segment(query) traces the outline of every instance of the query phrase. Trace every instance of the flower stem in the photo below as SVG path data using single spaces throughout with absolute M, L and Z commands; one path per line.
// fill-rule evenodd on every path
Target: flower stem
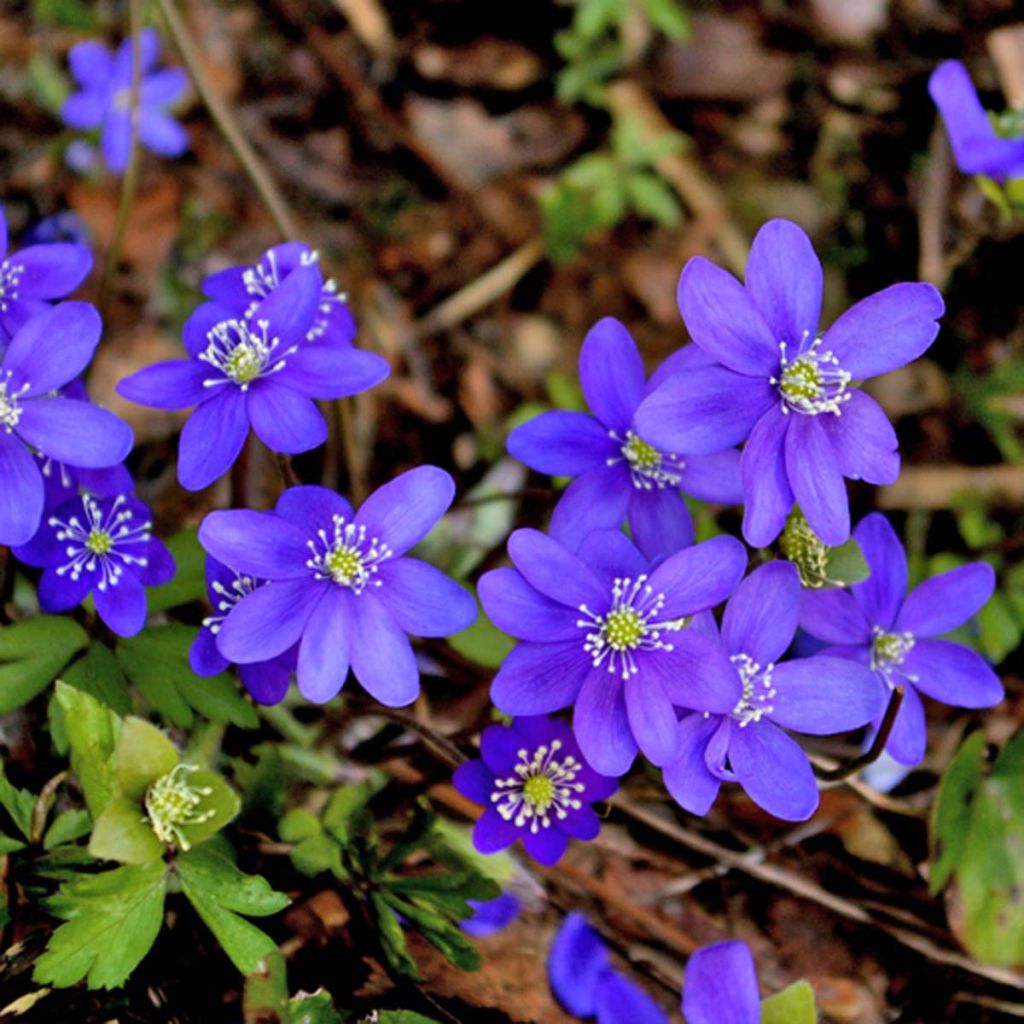
M 898 686 L 893 689 L 880 726 L 869 749 L 855 759 L 831 769 L 822 768 L 816 765 L 814 769 L 817 777 L 825 781 L 838 781 L 848 778 L 876 760 L 881 756 L 893 728 L 904 697 L 904 689 Z

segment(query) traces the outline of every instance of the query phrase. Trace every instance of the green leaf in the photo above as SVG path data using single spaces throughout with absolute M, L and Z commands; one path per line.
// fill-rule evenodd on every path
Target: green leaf
M 206 553 L 198 543 L 196 527 L 189 527 L 167 540 L 166 545 L 175 561 L 175 575 L 170 582 L 146 590 L 148 613 L 151 614 L 203 599 L 206 595 L 205 568 Z
M 439 1024 L 436 1020 L 424 1016 L 413 1011 L 403 1010 L 385 1010 L 377 1012 L 376 1021 L 380 1024 Z
M 62 675 L 64 682 L 91 695 L 114 710 L 118 715 L 125 716 L 132 712 L 132 704 L 127 681 L 112 651 L 102 643 L 93 643 L 82 657 L 66 668 Z
M 162 925 L 167 873 L 161 862 L 151 864 L 127 866 L 97 875 L 80 876 L 61 886 L 60 897 L 51 903 L 66 921 L 51 936 L 46 950 L 36 962 L 32 976 L 36 982 L 66 988 L 86 978 L 90 988 L 113 988 L 121 986 L 152 946 Z
M 985 656 L 994 663 L 998 664 L 1019 646 L 1024 631 L 1010 599 L 1002 592 L 997 590 L 977 614 L 977 622 L 981 632 L 977 638 L 978 644 Z
M 219 774 L 205 770 L 197 770 L 188 775 L 188 786 L 202 793 L 200 802 L 196 806 L 195 811 L 196 817 L 205 817 L 204 821 L 193 823 L 186 823 L 179 826 L 182 835 L 190 847 L 195 847 L 222 829 L 237 816 L 241 805 L 240 799 L 236 793 Z
M 671 189 L 661 178 L 652 173 L 634 172 L 625 181 L 627 191 L 633 209 L 639 214 L 652 220 L 660 226 L 671 229 L 677 227 L 681 220 L 682 211 L 678 201 Z
M 31 841 L 32 823 L 33 814 L 36 802 L 36 796 L 28 790 L 17 788 L 7 779 L 5 765 L 0 760 L 0 805 L 6 810 L 14 824 L 26 840 Z
M 245 1024 L 294 1024 L 289 996 L 286 962 L 279 952 L 275 951 L 265 957 L 262 968 L 246 977 L 244 986 L 243 1013 Z
M 357 785 L 339 787 L 334 791 L 324 811 L 322 818 L 324 827 L 340 845 L 347 845 L 352 839 L 352 825 L 379 787 L 368 781 Z
M 416 963 L 409 954 L 405 935 L 393 909 L 382 893 L 373 890 L 370 894 L 370 904 L 376 918 L 378 935 L 384 954 L 392 968 L 401 974 L 418 981 L 420 974 Z
M 81 785 L 87 807 L 94 820 L 118 790 L 116 760 L 116 750 L 122 722 L 111 709 L 89 694 L 59 681 L 55 690 L 55 699 L 63 714 L 64 725 L 71 751 L 71 766 Z
M 479 953 L 474 943 L 448 917 L 425 905 L 425 901 L 413 898 L 407 899 L 387 890 L 384 895 L 388 903 L 418 929 L 425 939 L 438 949 L 448 960 L 461 970 L 478 970 L 481 962 Z
M 86 0 L 33 0 L 33 16 L 38 24 L 53 25 L 66 28 L 95 32 L 97 28 L 95 14 Z
M 333 1000 L 329 992 L 324 989 L 320 989 L 313 993 L 298 995 L 291 1000 L 290 1004 L 291 1024 L 343 1024 L 344 1019 L 339 1011 L 335 1008 Z M 384 1021 L 384 1016 L 378 1016 L 378 1021 Z
M 813 989 L 807 981 L 801 980 L 762 1002 L 761 1013 L 761 1024 L 816 1024 L 818 1018 Z
M 144 864 L 163 858 L 165 846 L 156 836 L 140 804 L 118 795 L 108 803 L 95 822 L 89 844 L 89 851 L 95 858 L 114 860 L 127 864 Z
M 0 833 L 0 856 L 5 856 L 9 854 L 26 848 L 27 843 L 10 836 Z M 6 913 L 5 894 L 0 890 L 0 916 Z M 5 922 L 0 922 L 0 931 L 2 931 Z M 5 920 L 9 920 L 8 916 Z
M 200 846 L 177 859 L 176 866 L 184 893 L 231 960 L 242 973 L 248 975 L 264 968 L 264 959 L 277 951 L 276 945 L 268 935 L 239 915 L 264 916 L 277 913 L 289 903 L 288 896 L 272 889 L 264 878 L 245 874 L 224 857 Z
M 689 40 L 691 33 L 690 19 L 686 10 L 677 0 L 643 0 L 644 4 L 651 26 L 661 32 L 669 38 L 675 41 L 680 42 Z
M 157 727 L 139 717 L 131 716 L 123 720 L 117 754 L 117 779 L 121 792 L 131 801 L 141 803 L 147 790 L 151 784 L 174 769 L 180 759 L 178 751 L 168 737 Z
M 217 724 L 231 723 L 242 728 L 255 728 L 259 721 L 258 715 L 250 702 L 240 693 L 238 684 L 226 673 L 202 680 L 192 672 L 188 659 L 189 650 L 199 630 L 179 623 L 170 623 L 145 629 L 135 637 L 121 639 L 116 648 L 117 659 L 128 678 L 161 715 L 181 728 L 191 728 L 195 710 Z
M 936 894 L 946 885 L 952 873 L 961 862 L 971 820 L 973 805 L 984 776 L 986 745 L 984 734 L 978 731 L 968 737 L 949 764 L 943 776 L 932 814 L 930 832 L 932 861 L 929 874 L 931 893 Z
M 0 714 L 5 714 L 27 703 L 58 677 L 73 655 L 88 646 L 89 636 L 75 620 L 62 616 L 39 615 L 19 623 L 0 628 Z
M 837 547 L 828 548 L 825 563 L 825 577 L 828 582 L 837 586 L 847 586 L 861 582 L 869 577 L 870 569 L 856 540 L 851 537 L 848 541 Z
M 43 837 L 43 848 L 48 851 L 73 842 L 89 834 L 92 827 L 92 819 L 85 809 L 71 809 L 57 815 Z

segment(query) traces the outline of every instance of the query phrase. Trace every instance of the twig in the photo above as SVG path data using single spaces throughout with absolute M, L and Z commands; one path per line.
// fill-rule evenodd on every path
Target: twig
M 233 115 L 209 82 L 203 70 L 199 50 L 188 27 L 175 6 L 174 0 L 157 0 L 169 32 L 187 66 L 197 91 L 211 116 L 256 189 L 284 240 L 297 240 L 302 236 L 299 227 L 288 206 L 262 161 L 240 130 Z
M 971 491 L 987 502 L 1005 501 L 1008 506 L 1018 506 L 1024 502 L 1024 467 L 1016 465 L 996 465 L 979 467 L 938 465 L 913 465 L 904 467 L 898 481 L 891 485 L 879 488 L 877 494 L 878 506 L 882 509 L 949 509 L 957 495 Z
M 288 455 L 281 453 L 275 453 L 275 459 L 284 484 L 286 488 L 297 485 L 301 483 L 292 464 L 291 459 Z
M 139 166 L 139 154 L 138 137 L 142 69 L 140 36 L 142 25 L 142 0 L 129 0 L 129 26 L 132 67 L 129 94 L 129 149 L 128 160 L 122 180 L 120 198 L 113 233 L 105 262 L 99 290 L 98 307 L 102 320 L 106 320 L 114 280 L 137 189 Z
M 891 733 L 904 698 L 904 689 L 900 685 L 893 689 L 881 723 L 869 749 L 862 754 L 846 763 L 830 768 L 815 765 L 814 770 L 817 777 L 825 781 L 842 781 L 854 775 L 863 768 L 877 760 L 883 751 Z
M 46 782 L 39 794 L 34 805 L 31 819 L 30 836 L 31 842 L 36 843 L 40 841 L 43 835 L 46 819 L 54 800 L 57 789 L 68 778 L 69 772 L 65 770 L 58 773 Z
M 421 319 L 416 326 L 416 335 L 420 338 L 448 330 L 467 319 L 513 288 L 544 256 L 545 248 L 543 239 L 538 235 L 524 243 L 499 263 L 443 301 Z

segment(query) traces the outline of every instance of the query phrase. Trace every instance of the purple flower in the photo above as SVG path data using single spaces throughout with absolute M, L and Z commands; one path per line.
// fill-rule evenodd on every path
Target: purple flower
M 88 227 L 79 215 L 68 209 L 41 219 L 25 232 L 22 239 L 24 244 L 31 245 L 62 243 L 72 243 L 87 250 L 91 243 L 91 237 Z M 91 265 L 91 253 L 89 261 Z
M 200 677 L 211 677 L 225 671 L 231 663 L 217 648 L 216 641 L 221 625 L 228 614 L 245 596 L 264 585 L 266 581 L 236 572 L 211 557 L 207 557 L 205 570 L 208 594 L 214 613 L 203 620 L 202 627 L 190 650 L 189 659 L 193 671 Z M 239 676 L 249 692 L 259 704 L 275 704 L 281 701 L 287 691 L 296 663 L 297 651 L 293 647 L 280 655 L 266 661 L 239 665 Z
M 569 837 L 591 841 L 600 831 L 600 820 L 589 804 L 609 797 L 617 788 L 617 781 L 599 774 L 588 765 L 568 725 L 560 721 L 539 716 L 516 718 L 510 726 L 492 725 L 481 736 L 481 759 L 465 762 L 454 772 L 453 783 L 459 792 L 486 808 L 474 827 L 473 842 L 479 853 L 492 854 L 521 839 L 528 853 L 541 864 L 551 866 L 565 853 Z
M 183 487 L 199 491 L 225 473 L 240 453 L 251 428 L 272 451 L 293 454 L 307 451 L 325 442 L 328 428 L 313 399 L 335 399 L 358 393 L 382 381 L 389 371 L 388 363 L 378 355 L 348 348 L 306 343 L 306 338 L 319 311 L 323 282 L 316 266 L 299 266 L 245 318 L 211 302 L 200 306 L 185 325 L 183 336 L 189 359 L 155 364 L 121 381 L 116 389 L 123 396 L 140 404 L 171 409 L 198 406 L 183 428 L 180 441 L 178 475 Z
M 741 941 L 730 940 L 700 948 L 690 957 L 686 968 L 681 1009 L 688 1024 L 761 1024 L 761 1006 L 754 960 L 749 947 Z
M 245 595 L 228 613 L 217 636 L 217 650 L 230 661 L 242 665 L 275 659 L 298 642 L 298 689 L 307 698 L 320 704 L 339 693 L 350 666 L 361 685 L 384 705 L 403 707 L 419 695 L 419 669 L 406 633 L 428 637 L 446 636 L 466 628 L 476 618 L 476 605 L 471 595 L 431 565 L 403 555 L 431 529 L 453 500 L 454 484 L 449 475 L 436 467 L 425 466 L 406 472 L 373 493 L 356 513 L 345 499 L 321 486 L 295 486 L 283 492 L 273 512 L 215 511 L 208 515 L 198 531 L 201 544 L 214 558 L 242 574 L 271 581 Z
M 778 663 L 794 638 L 800 609 L 801 587 L 797 570 L 787 561 L 775 561 L 757 568 L 737 589 L 725 609 L 720 637 L 709 615 L 694 625 L 717 639 L 717 650 L 695 669 L 699 674 L 730 667 L 741 684 L 742 696 L 727 714 L 686 714 L 678 724 L 679 757 L 664 769 L 664 781 L 673 798 L 689 813 L 704 815 L 714 802 L 723 781 L 737 781 L 756 804 L 780 819 L 798 821 L 811 817 L 819 802 L 817 785 L 809 761 L 800 746 L 784 732 L 783 728 L 814 735 L 827 735 L 857 729 L 882 713 L 886 699 L 885 689 L 874 672 L 840 657 L 817 656 Z
M 942 116 L 956 161 L 961 170 L 969 174 L 983 174 L 997 180 L 1024 175 L 1024 139 L 1001 137 L 980 102 L 977 93 L 963 64 L 954 59 L 942 63 L 934 70 L 929 80 L 929 91 Z
M 307 245 L 299 242 L 287 242 L 266 250 L 256 265 L 231 267 L 207 277 L 202 284 L 203 293 L 220 306 L 239 316 L 250 317 L 260 302 L 271 294 L 298 267 L 317 264 L 318 254 Z M 344 295 L 339 295 L 334 280 L 327 280 L 322 286 L 317 314 L 307 334 L 307 340 L 351 348 L 356 332 L 356 323 Z
M 152 536 L 149 510 L 141 501 L 125 495 L 103 498 L 81 495 L 59 506 L 28 544 L 13 548 L 15 556 L 25 563 L 43 568 L 38 593 L 41 608 L 47 612 L 63 612 L 78 605 L 92 591 L 98 616 L 119 636 L 134 636 L 144 625 L 147 609 L 144 587 L 166 583 L 174 576 L 175 562 L 163 543 Z
M 76 378 L 88 365 L 101 335 L 100 317 L 91 305 L 67 301 L 37 314 L 15 333 L 0 362 L 0 543 L 16 545 L 28 542 L 38 530 L 44 509 L 43 472 L 36 453 L 60 463 L 90 469 L 114 466 L 123 460 L 132 448 L 132 433 L 128 425 L 113 414 L 85 401 L 57 396 L 55 392 Z
M 731 593 L 747 565 L 744 547 L 734 538 L 718 537 L 675 554 L 653 566 L 621 532 L 600 529 L 589 534 L 575 554 L 539 531 L 524 529 L 512 533 L 507 548 L 516 568 L 492 570 L 479 579 L 479 595 L 488 615 L 499 628 L 523 641 L 508 655 L 493 682 L 491 694 L 496 707 L 512 715 L 546 714 L 575 704 L 574 731 L 586 760 L 604 775 L 621 776 L 629 769 L 639 748 L 656 766 L 667 764 L 677 755 L 678 735 L 673 705 L 724 714 L 736 705 L 743 689 L 728 663 L 723 670 L 696 671 L 712 644 L 707 638 L 685 627 L 685 618 L 719 603 Z
M 80 130 L 100 129 L 102 151 L 108 168 L 115 174 L 123 173 L 128 163 L 131 135 L 132 41 L 126 38 L 114 53 L 100 41 L 90 40 L 77 44 L 68 52 L 71 74 L 82 89 L 65 100 L 60 116 L 69 127 Z M 141 65 L 138 120 L 139 141 L 157 155 L 176 158 L 188 150 L 187 132 L 165 111 L 183 96 L 188 84 L 187 74 L 180 68 L 154 69 L 159 55 L 160 39 L 155 28 L 142 29 L 139 40 Z
M 93 262 L 90 250 L 82 245 L 60 242 L 32 244 L 16 253 L 8 254 L 8 228 L 3 209 L 0 205 L 0 330 L 0 348 L 7 344 L 12 336 L 33 316 L 49 307 L 49 300 L 63 298 L 77 288 L 89 273 Z
M 472 917 L 460 922 L 459 927 L 465 932 L 476 937 L 485 937 L 503 930 L 518 917 L 522 906 L 520 899 L 511 892 L 506 891 L 494 899 L 486 901 L 466 900 L 475 912 Z
M 648 442 L 663 449 L 693 453 L 718 452 L 747 439 L 740 461 L 745 505 L 743 532 L 750 545 L 766 546 L 779 534 L 795 501 L 822 542 L 836 546 L 848 540 L 850 525 L 844 477 L 880 484 L 893 483 L 899 472 L 896 434 L 879 405 L 852 384 L 905 365 L 929 348 L 937 333 L 936 319 L 945 309 L 940 295 L 930 284 L 897 284 L 865 299 L 843 314 L 822 336 L 818 332 L 822 295 L 822 267 L 805 232 L 792 222 L 774 219 L 763 226 L 753 242 L 744 285 L 702 257 L 688 261 L 677 289 L 680 309 L 694 342 L 716 362 L 674 375 L 643 401 L 635 416 L 636 427 Z
M 921 694 L 950 705 L 969 708 L 987 708 L 1002 701 L 1004 690 L 996 674 L 979 654 L 959 644 L 936 638 L 965 623 L 980 610 L 994 591 L 995 575 L 990 565 L 981 562 L 964 565 L 922 582 L 907 594 L 908 571 L 905 550 L 887 519 L 878 512 L 863 518 L 854 533 L 871 571 L 868 579 L 846 590 L 806 591 L 799 623 L 808 633 L 832 645 L 824 653 L 854 660 L 871 669 L 890 689 L 898 685 L 904 687 L 904 698 L 886 749 L 896 761 L 911 767 L 924 756 L 927 738 Z
M 555 938 L 548 956 L 548 973 L 550 986 L 556 998 L 570 1014 L 583 1019 L 596 1018 L 599 1024 L 666 1024 L 668 1017 L 648 994 L 628 978 L 613 968 L 609 955 L 600 937 L 581 913 L 573 911 L 567 914 Z
M 552 536 L 570 548 L 594 529 L 618 529 L 627 517 L 635 544 L 650 558 L 673 553 L 693 543 L 693 524 L 680 490 L 706 501 L 732 503 L 742 501 L 738 451 L 731 450 L 691 456 L 653 448 L 636 430 L 633 414 L 663 376 L 663 370 L 647 384 L 639 352 L 625 326 L 611 317 L 600 320 L 587 335 L 579 356 L 580 381 L 593 415 L 568 411 L 546 412 L 513 430 L 508 439 L 508 452 L 538 472 L 576 477 L 556 506 L 549 529 Z M 692 349 L 686 349 L 688 361 L 692 362 Z

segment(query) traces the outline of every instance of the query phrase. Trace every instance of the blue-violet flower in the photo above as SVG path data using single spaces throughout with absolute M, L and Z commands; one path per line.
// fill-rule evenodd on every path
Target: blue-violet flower
M 996 583 L 993 568 L 984 562 L 966 564 L 927 580 L 907 593 L 908 571 L 906 553 L 893 528 L 880 512 L 863 518 L 853 533 L 870 568 L 870 577 L 847 590 L 805 592 L 799 624 L 811 635 L 832 645 L 822 653 L 851 659 L 871 669 L 889 688 L 903 686 L 904 699 L 885 749 L 901 765 L 915 766 L 924 756 L 927 738 L 921 694 L 950 705 L 969 708 L 986 708 L 1001 702 L 1005 693 L 997 676 L 981 656 L 965 646 L 937 638 L 970 620 L 991 597 Z
M 611 795 L 617 788 L 616 780 L 598 774 L 587 764 L 568 725 L 560 721 L 540 716 L 515 718 L 510 726 L 493 725 L 484 730 L 481 739 L 481 759 L 464 762 L 454 773 L 453 784 L 460 793 L 486 808 L 474 827 L 473 841 L 477 851 L 490 855 L 521 839 L 528 853 L 543 865 L 555 864 L 566 850 L 569 837 L 591 841 L 600 831 L 600 820 L 590 805 Z
M 518 916 L 522 908 L 522 901 L 510 891 L 504 891 L 497 897 L 488 901 L 466 900 L 474 910 L 474 915 L 458 923 L 461 930 L 475 937 L 484 937 L 497 933 L 510 925 Z
M 691 954 L 686 967 L 682 999 L 682 1010 L 687 1024 L 760 1024 L 762 1017 L 755 963 L 749 947 L 740 940 L 729 940 L 703 947 Z
M 132 40 L 127 37 L 114 53 L 99 41 L 91 40 L 76 44 L 69 52 L 70 71 L 81 89 L 66 100 L 61 110 L 61 118 L 69 127 L 80 130 L 100 129 L 100 144 L 106 164 L 113 173 L 122 174 L 127 167 L 131 141 Z M 141 72 L 138 119 L 139 141 L 158 156 L 177 157 L 188 151 L 187 133 L 166 111 L 184 95 L 188 82 L 187 76 L 182 68 L 154 70 L 159 56 L 160 39 L 156 29 L 145 28 L 139 38 Z
M 731 537 L 716 537 L 652 565 L 621 532 L 608 530 L 592 531 L 575 554 L 541 532 L 523 528 L 511 534 L 507 548 L 516 569 L 495 569 L 480 578 L 478 591 L 487 614 L 499 628 L 523 641 L 509 653 L 492 683 L 491 698 L 499 710 L 518 715 L 546 714 L 575 704 L 573 728 L 587 762 L 604 775 L 621 776 L 629 770 L 638 749 L 654 764 L 664 766 L 676 757 L 678 741 L 674 706 L 726 713 L 739 701 L 743 691 L 735 672 L 713 660 L 709 671 L 696 671 L 709 649 L 709 639 L 685 627 L 685 618 L 722 602 L 739 582 L 748 560 L 743 545 Z
M 435 467 L 424 466 L 406 472 L 370 495 L 357 512 L 337 493 L 319 486 L 295 486 L 283 492 L 273 512 L 239 510 L 210 512 L 199 529 L 199 540 L 210 555 L 241 574 L 270 581 L 242 597 L 221 623 L 216 642 L 221 654 L 236 665 L 269 661 L 299 642 L 297 677 L 299 691 L 310 700 L 324 703 L 340 691 L 351 665 L 355 677 L 369 693 L 386 706 L 406 706 L 419 696 L 419 672 L 407 635 L 444 637 L 468 627 L 476 617 L 476 605 L 471 595 L 431 565 L 403 555 L 427 533 L 451 504 L 455 487 L 450 475 Z
M 550 524 L 550 535 L 570 548 L 594 529 L 618 529 L 627 517 L 636 547 L 650 558 L 671 554 L 693 543 L 693 523 L 680 491 L 706 501 L 736 503 L 742 500 L 738 450 L 692 456 L 661 450 L 647 443 L 635 429 L 634 414 L 643 399 L 662 378 L 662 371 L 647 384 L 639 351 L 628 331 L 618 320 L 608 317 L 598 322 L 586 336 L 579 358 L 579 379 L 593 415 L 572 411 L 548 411 L 514 429 L 507 440 L 508 452 L 538 472 L 576 477 L 557 504 Z
M 637 431 L 651 444 L 665 450 L 699 453 L 720 451 L 747 439 L 740 461 L 745 503 L 743 532 L 750 545 L 767 546 L 781 531 L 795 499 L 816 534 L 829 546 L 846 542 L 851 529 L 844 477 L 880 484 L 893 483 L 900 469 L 896 434 L 880 406 L 852 384 L 898 368 L 921 355 L 935 339 L 944 303 L 934 287 L 921 283 L 896 284 L 865 299 L 844 313 L 823 335 L 818 333 L 822 299 L 823 269 L 805 232 L 791 221 L 773 220 L 761 227 L 751 248 L 744 287 L 730 274 L 701 257 L 688 261 L 677 288 L 680 310 L 694 342 L 717 362 L 673 375 L 644 400 L 635 416 Z
M 843 658 L 820 655 L 778 663 L 796 634 L 802 596 L 798 571 L 787 561 L 775 561 L 759 567 L 744 580 L 726 605 L 720 637 L 710 615 L 693 625 L 718 638 L 717 650 L 694 670 L 702 674 L 729 666 L 741 684 L 741 697 L 726 714 L 684 714 L 678 725 L 680 756 L 664 769 L 664 781 L 671 795 L 685 810 L 698 815 L 705 815 L 715 800 L 723 781 L 737 781 L 755 803 L 778 818 L 797 822 L 811 816 L 819 804 L 819 791 L 806 753 L 783 729 L 815 735 L 840 733 L 863 726 L 881 714 L 886 702 L 886 688 L 872 671 Z

